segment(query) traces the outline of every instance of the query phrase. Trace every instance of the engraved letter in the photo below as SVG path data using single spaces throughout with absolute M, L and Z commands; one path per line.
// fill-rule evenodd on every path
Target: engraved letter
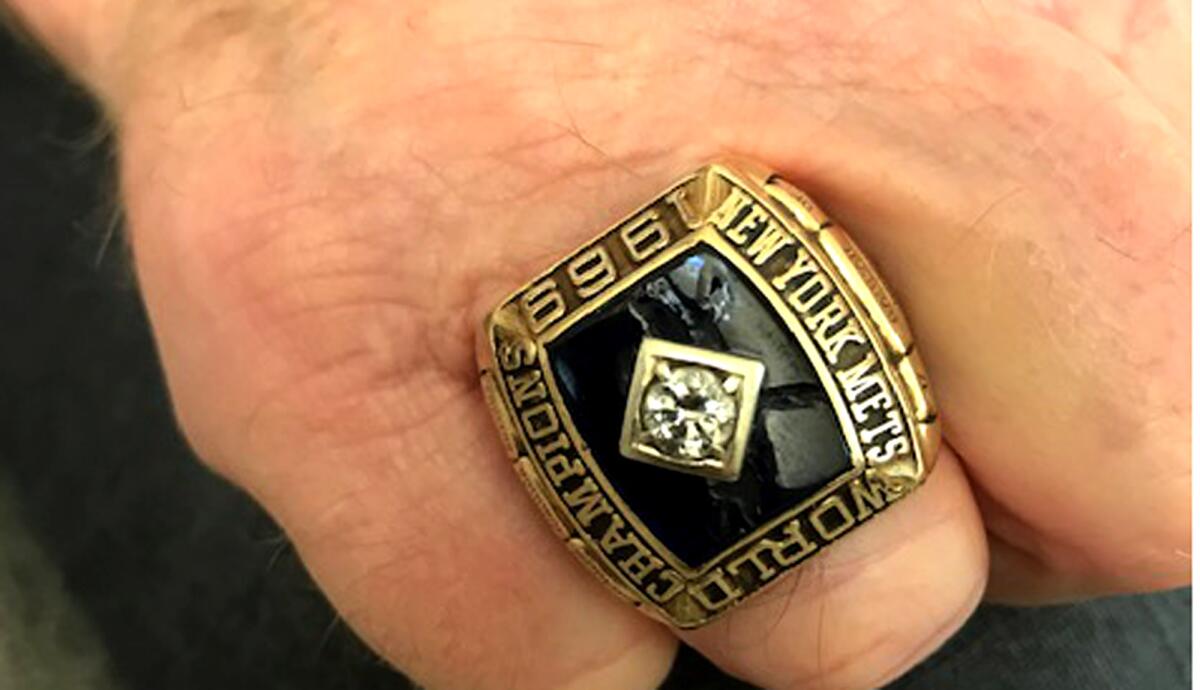
M 797 245 L 797 253 L 791 265 L 782 273 L 776 276 L 772 281 L 772 285 L 778 290 L 785 290 L 790 282 L 797 277 L 806 273 L 814 273 L 820 271 L 819 267 L 808 252 Z
M 619 568 L 623 571 L 632 579 L 639 584 L 653 571 L 663 566 L 662 561 L 655 557 L 640 543 L 634 543 L 635 549 L 633 554 L 618 563 Z
M 734 187 L 710 217 L 709 222 L 719 231 L 725 232 L 731 224 L 742 215 L 752 202 L 743 191 Z
M 780 542 L 772 542 L 771 547 L 773 557 L 780 566 L 787 567 L 795 564 L 814 552 L 817 548 L 816 544 L 807 538 L 801 529 L 801 522 L 797 519 L 790 522 L 781 530 L 789 538 Z M 785 550 L 794 546 L 799 548 L 789 553 Z
M 742 594 L 741 590 L 727 580 L 722 570 L 714 569 L 705 579 L 690 588 L 691 593 L 704 607 L 713 612 L 718 611 Z
M 533 370 L 521 375 L 508 375 L 507 380 L 514 402 L 519 409 L 529 402 L 544 399 L 547 391 L 541 381 L 541 370 Z
M 873 351 L 868 351 L 859 362 L 848 368 L 836 372 L 836 376 L 851 401 L 856 400 L 865 392 L 873 386 L 879 386 L 878 374 L 875 368 L 878 361 Z
M 569 448 L 570 444 L 569 440 L 565 434 L 559 433 L 554 440 L 550 442 L 536 446 L 536 451 L 539 457 L 544 459 L 552 452 Z
M 860 437 L 864 443 L 873 443 L 875 439 L 885 432 L 890 432 L 889 435 L 899 435 L 903 433 L 904 427 L 897 410 L 893 409 L 888 411 L 885 421 L 875 427 L 860 432 Z
M 620 236 L 632 261 L 636 263 L 640 263 L 668 245 L 670 241 L 670 236 L 666 228 L 662 223 L 656 210 L 651 209 L 644 212 L 622 227 L 620 231 Z
M 820 536 L 828 541 L 832 541 L 850 529 L 854 524 L 854 518 L 849 509 L 838 495 L 831 495 L 809 514 L 809 520 Z M 832 511 L 837 514 L 832 525 L 828 524 L 826 518 Z
M 851 406 L 852 415 L 858 422 L 863 423 L 867 422 L 870 418 L 869 412 L 872 410 L 887 411 L 891 409 L 895 403 L 888 388 L 881 386 L 877 392 L 864 400 L 854 402 Z
M 580 299 L 586 299 L 598 293 L 616 280 L 617 272 L 607 251 L 602 245 L 596 245 L 577 256 L 568 264 L 567 271 Z
M 522 412 L 521 416 L 524 429 L 530 440 L 538 440 L 557 432 L 559 428 L 559 423 L 553 407 L 548 401 Z
M 870 482 L 860 477 L 853 480 L 849 486 L 851 496 L 857 509 L 857 518 L 860 522 L 871 516 L 874 512 L 883 508 L 885 504 L 885 496 L 883 491 Z
M 753 205 L 737 224 L 725 231 L 725 235 L 736 245 L 743 245 L 748 241 L 750 233 L 756 232 L 769 222 L 769 215 L 761 206 Z
M 514 341 L 503 341 L 497 345 L 497 354 L 503 371 L 511 371 L 519 368 L 523 365 L 530 365 L 536 360 L 536 346 L 529 340 L 522 339 Z
M 911 446 L 907 436 L 896 436 L 886 441 L 882 448 L 876 447 L 871 448 L 864 452 L 864 454 L 868 460 L 874 463 L 881 463 L 889 461 L 901 455 L 911 452 Z
M 773 257 L 776 253 L 794 242 L 791 236 L 774 223 L 769 223 L 766 227 L 750 245 L 746 252 L 748 256 L 756 266 L 762 266 Z
M 660 581 L 666 583 L 666 590 L 659 591 L 658 582 L 651 582 L 646 586 L 644 591 L 654 600 L 660 603 L 664 603 L 672 598 L 682 590 L 684 586 L 683 579 L 674 570 L 664 569 L 658 575 Z
M 827 340 L 840 324 L 844 322 L 850 315 L 841 299 L 833 299 L 824 307 L 814 314 L 804 319 L 805 325 L 813 332 L 815 337 L 820 340 Z
M 565 314 L 566 310 L 565 303 L 553 279 L 548 278 L 533 286 L 522 295 L 521 302 L 521 307 L 530 326 L 535 333 L 540 333 Z
M 600 492 L 598 487 L 591 478 L 587 478 L 575 489 L 563 495 L 564 500 L 569 507 L 576 508 L 575 515 L 584 527 L 589 527 L 594 519 L 600 515 L 612 512 L 612 507 Z
M 620 516 L 614 513 L 611 517 L 610 521 L 599 541 L 602 549 L 607 554 L 612 555 L 614 551 L 624 547 L 636 544 L 636 539 L 630 534 L 624 531 L 626 523 Z
M 735 576 L 741 570 L 742 566 L 748 563 L 752 564 L 757 572 L 760 581 L 767 581 L 777 573 L 776 569 L 763 561 L 759 555 L 774 543 L 764 539 L 766 543 L 755 546 L 739 557 L 730 561 L 726 569 Z
M 798 287 L 788 295 L 787 300 L 790 305 L 802 314 L 806 314 L 816 306 L 819 302 L 832 293 L 834 288 L 827 277 L 822 273 L 817 272 L 811 275 Z
M 557 454 L 546 459 L 544 465 L 547 475 L 557 489 L 571 476 L 585 476 L 586 468 L 579 459 L 573 459 Z

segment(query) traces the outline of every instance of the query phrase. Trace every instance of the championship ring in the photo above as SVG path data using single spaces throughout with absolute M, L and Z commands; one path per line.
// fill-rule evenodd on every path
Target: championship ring
M 642 610 L 683 629 L 702 626 L 913 491 L 930 472 L 940 438 L 933 401 L 905 319 L 875 269 L 842 229 L 801 192 L 771 173 L 740 163 L 704 166 L 506 298 L 486 319 L 479 348 L 482 386 L 518 475 L 561 539 L 603 581 Z

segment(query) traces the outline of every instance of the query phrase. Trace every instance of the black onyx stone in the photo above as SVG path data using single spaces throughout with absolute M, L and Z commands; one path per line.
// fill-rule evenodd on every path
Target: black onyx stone
M 668 549 L 687 565 L 699 566 L 780 513 L 804 500 L 851 466 L 850 457 L 827 396 L 803 350 L 751 283 L 715 251 L 701 245 L 618 295 L 601 310 L 566 331 L 546 347 L 570 416 L 599 466 L 626 503 Z M 736 482 L 723 482 L 661 468 L 622 456 L 618 447 L 627 394 L 640 342 L 645 336 L 759 359 L 766 370 L 741 474 Z

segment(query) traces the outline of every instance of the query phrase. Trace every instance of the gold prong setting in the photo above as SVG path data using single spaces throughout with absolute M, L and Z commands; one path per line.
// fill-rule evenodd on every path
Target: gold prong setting
M 763 375 L 763 365 L 755 360 L 647 337 L 640 350 L 628 396 L 621 450 L 629 459 L 724 481 L 735 481 L 738 477 L 753 418 L 756 394 Z

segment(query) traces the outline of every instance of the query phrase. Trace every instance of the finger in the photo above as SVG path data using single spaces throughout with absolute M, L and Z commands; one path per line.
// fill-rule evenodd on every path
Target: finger
M 666 674 L 674 654 L 674 641 L 666 631 L 621 603 L 579 568 L 543 523 L 516 482 L 476 392 L 465 388 L 460 395 L 446 396 L 428 428 L 332 447 L 314 439 L 310 429 L 295 428 L 288 442 L 244 448 L 253 471 L 231 471 L 274 514 L 296 544 L 310 570 L 342 614 L 385 657 L 429 688 L 656 688 Z M 279 469 L 276 463 L 308 467 Z M 246 467 L 233 461 L 224 467 Z
M 385 657 L 431 688 L 529 687 L 536 688 L 654 688 L 668 669 L 675 645 L 666 631 L 619 602 L 578 568 L 531 507 L 496 441 L 470 370 L 441 375 L 434 370 L 443 354 L 421 347 L 411 355 L 423 359 L 428 370 L 385 357 L 361 359 L 351 351 L 318 368 L 270 362 L 272 355 L 224 304 L 219 315 L 182 295 L 206 283 L 179 284 L 175 266 L 159 253 L 164 247 L 146 232 L 136 243 L 141 277 L 182 421 L 194 446 L 220 470 L 250 491 L 282 525 L 338 611 Z M 321 312 L 335 329 L 370 328 L 371 318 L 335 318 L 341 303 Z M 384 329 L 401 339 L 422 337 L 380 309 Z M 274 370 L 294 380 L 283 384 L 272 380 Z
M 829 189 L 841 218 L 857 230 L 909 307 L 943 410 L 947 436 L 965 459 L 996 549 L 993 594 L 1025 601 L 1174 586 L 1189 580 L 1190 484 L 1188 413 L 1188 178 L 1186 149 L 1161 112 L 1120 75 L 1104 67 L 1104 55 L 1054 39 L 1057 29 L 1024 17 L 992 17 L 1011 39 L 977 76 L 982 91 L 995 94 L 996 115 L 957 120 L 980 163 L 908 176 L 903 188 L 879 189 L 869 210 L 853 193 L 875 175 L 869 168 L 849 164 L 843 192 Z M 933 151 L 938 135 L 930 132 L 926 146 Z M 1052 121 L 1034 124 L 1038 113 L 1048 114 Z
M 359 203 L 364 189 L 322 166 L 310 167 L 288 136 L 247 135 L 265 119 L 258 100 L 248 99 L 216 109 L 181 115 L 177 109 L 147 115 L 125 140 L 123 172 L 138 273 L 181 424 L 203 458 L 254 495 L 281 524 L 340 613 L 382 655 L 431 688 L 654 688 L 668 670 L 676 642 L 668 632 L 612 596 L 571 559 L 525 495 L 497 441 L 480 394 L 472 347 L 479 310 L 469 307 L 485 269 L 473 254 L 497 249 L 488 239 L 457 253 L 443 239 L 451 235 L 421 216 L 419 205 L 398 217 L 399 204 Z M 401 197 L 407 203 L 423 194 L 414 184 Z
M 1188 152 L 1166 116 L 1090 45 L 1055 39 L 1062 29 L 1030 15 L 963 5 L 932 24 L 902 12 L 870 25 L 877 41 L 928 39 L 951 23 L 960 39 L 933 54 L 913 53 L 903 72 L 888 72 L 889 90 L 867 90 L 839 106 L 806 92 L 805 109 L 835 112 L 833 120 L 805 129 L 803 117 L 787 119 L 787 100 L 770 97 L 756 138 L 739 148 L 767 161 L 813 193 L 875 259 L 907 311 L 942 408 L 945 435 L 961 456 L 975 486 L 996 552 L 992 595 L 1003 599 L 1029 601 L 1177 586 L 1190 578 L 1189 356 Z M 954 77 L 930 79 L 944 63 L 957 65 Z M 797 73 L 785 63 L 759 79 Z M 1161 69 L 1186 72 L 1186 66 L 1170 63 Z M 783 154 L 789 141 L 804 154 Z
M 1185 138 L 1190 136 L 1190 82 L 1188 69 L 1163 68 L 1170 65 L 1186 66 L 1190 59 L 1190 3 L 1185 0 L 1165 0 L 1161 2 L 1140 2 L 1136 0 L 1120 0 L 1116 2 L 1091 3 L 1080 0 L 1050 3 L 1033 0 L 1016 0 L 1016 5 L 1063 28 L 1063 40 L 1081 40 L 1108 57 L 1114 68 L 1122 72 L 1164 115 L 1178 133 Z
M 987 550 L 983 529 L 965 478 L 952 451 L 944 450 L 927 485 L 829 548 L 767 590 L 709 626 L 682 635 L 684 640 L 730 671 L 771 689 L 881 687 L 929 654 L 963 624 L 982 596 L 987 572 Z

